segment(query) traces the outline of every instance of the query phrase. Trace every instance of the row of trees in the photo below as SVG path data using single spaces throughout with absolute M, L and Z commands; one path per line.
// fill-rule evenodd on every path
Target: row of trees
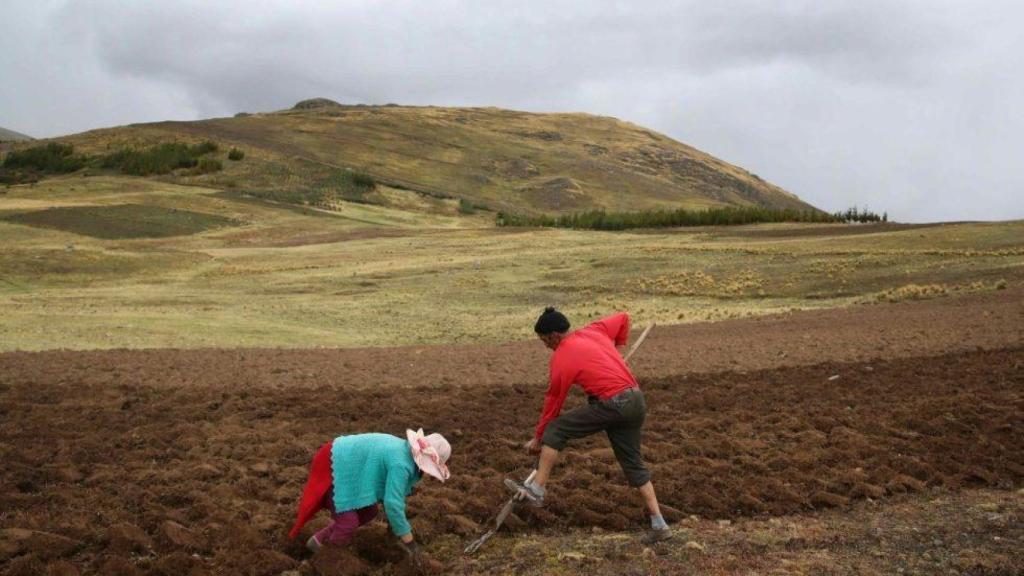
M 854 206 L 845 211 L 835 212 L 833 215 L 837 221 L 849 223 L 852 222 L 865 223 L 884 222 L 888 222 L 887 213 L 883 213 L 880 217 L 877 213 L 870 212 L 867 208 L 859 209 Z
M 639 228 L 738 225 L 760 223 L 796 222 L 807 223 L 862 222 L 887 221 L 887 216 L 879 216 L 864 209 L 852 208 L 846 211 L 832 214 L 814 210 L 776 209 L 759 207 L 724 207 L 702 210 L 677 209 L 673 210 L 654 210 L 630 212 L 610 212 L 598 210 L 551 216 L 547 215 L 534 216 L 502 212 L 497 213 L 496 222 L 498 226 L 548 227 L 612 231 Z

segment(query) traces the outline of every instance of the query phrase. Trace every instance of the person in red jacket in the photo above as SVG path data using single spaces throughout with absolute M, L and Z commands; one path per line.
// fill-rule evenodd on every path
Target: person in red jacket
M 572 332 L 567 317 L 548 306 L 535 323 L 535 333 L 553 353 L 550 362 L 550 380 L 541 416 L 533 438 L 523 446 L 530 452 L 540 454 L 537 472 L 533 481 L 524 485 L 507 478 L 505 484 L 519 493 L 534 506 L 543 506 L 546 483 L 559 455 L 569 441 L 603 431 L 607 434 L 615 455 L 630 485 L 636 487 L 642 496 L 651 520 L 651 530 L 642 538 L 645 545 L 672 538 L 672 532 L 662 517 L 650 473 L 644 464 L 641 451 L 642 426 L 646 413 L 645 399 L 634 377 L 616 347 L 626 346 L 629 332 L 629 315 L 621 312 Z M 570 387 L 577 382 L 588 396 L 587 404 L 561 415 L 561 411 Z

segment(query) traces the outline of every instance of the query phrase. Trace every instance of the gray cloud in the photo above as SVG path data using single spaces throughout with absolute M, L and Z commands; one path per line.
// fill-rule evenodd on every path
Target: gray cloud
M 132 122 L 228 115 L 241 110 L 280 110 L 305 97 L 324 95 L 348 102 L 499 106 L 537 111 L 581 111 L 611 115 L 645 125 L 742 166 L 828 210 L 863 204 L 905 220 L 1024 218 L 1024 171 L 1015 160 L 1024 141 L 1021 108 L 1023 81 L 1018 78 L 1024 44 L 1014 25 L 1024 11 L 1011 2 L 670 2 L 519 1 L 515 2 L 197 2 L 49 2 L 7 6 L 0 41 L 0 125 L 39 137 Z

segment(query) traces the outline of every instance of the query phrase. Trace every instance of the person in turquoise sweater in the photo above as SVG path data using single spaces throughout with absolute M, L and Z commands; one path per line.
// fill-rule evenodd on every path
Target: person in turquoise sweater
M 351 540 L 356 529 L 376 518 L 378 503 L 382 503 L 392 531 L 400 540 L 405 550 L 418 565 L 423 560 L 405 513 L 405 499 L 425 473 L 443 482 L 451 476 L 447 464 L 451 451 L 450 445 L 441 434 L 424 435 L 421 429 L 417 431 L 407 430 L 405 439 L 388 434 L 375 433 L 341 436 L 323 445 L 313 459 L 309 476 L 300 503 L 297 517 L 289 536 L 294 539 L 305 524 L 322 508 L 330 511 L 333 522 L 308 538 L 307 545 L 315 553 L 323 544 L 344 545 Z

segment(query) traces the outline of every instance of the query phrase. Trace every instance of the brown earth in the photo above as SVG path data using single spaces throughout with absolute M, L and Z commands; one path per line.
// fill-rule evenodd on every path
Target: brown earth
M 842 309 L 804 311 L 744 319 L 657 327 L 631 362 L 635 373 L 645 379 L 692 373 L 757 370 L 787 366 L 816 364 L 827 360 L 845 362 L 938 355 L 950 352 L 1024 345 L 1024 287 L 921 301 L 860 305 Z M 49 381 L 71 381 L 97 371 L 108 384 L 133 384 L 141 381 L 155 387 L 216 383 L 209 370 L 231 375 L 231 384 L 299 388 L 330 382 L 350 388 L 376 388 L 413 385 L 462 386 L 527 384 L 543 388 L 549 352 L 538 341 L 532 340 L 495 345 L 413 346 L 392 348 L 335 349 L 216 349 L 11 352 L 0 354 L 0 376 L 17 374 L 27 366 Z
M 368 431 L 400 433 L 410 425 L 443 432 L 453 441 L 453 479 L 443 486 L 426 480 L 408 504 L 415 533 L 430 549 L 454 551 L 466 543 L 506 497 L 500 481 L 505 474 L 524 475 L 531 462 L 517 447 L 529 435 L 541 403 L 544 353 L 535 342 L 497 346 L 348 351 L 205 350 L 12 353 L 0 355 L 0 573 L 207 574 L 353 573 L 356 556 L 363 572 L 402 573 L 401 554 L 380 522 L 361 532 L 353 550 L 301 563 L 308 556 L 299 543 L 284 540 L 313 450 L 334 435 Z M 650 406 L 644 446 L 668 520 L 675 522 L 694 514 L 705 518 L 738 520 L 855 507 L 864 502 L 973 487 L 1018 489 L 1024 481 L 1024 352 L 1019 294 L 1006 292 L 958 299 L 788 315 L 776 318 L 659 329 L 637 357 L 636 369 Z M 605 440 L 596 438 L 572 445 L 552 481 L 548 508 L 511 517 L 510 530 L 530 536 L 573 527 L 619 531 L 639 528 L 644 520 L 636 495 L 625 484 Z M 479 573 L 469 561 L 451 555 L 441 558 L 452 571 Z
M 520 533 L 514 537 L 494 538 L 486 553 L 467 562 L 472 574 L 503 574 L 557 576 L 583 574 L 590 576 L 750 576 L 754 575 L 795 576 L 991 575 L 1010 576 L 1024 574 L 1024 490 L 1012 491 L 980 489 L 951 492 L 932 489 L 922 493 L 898 495 L 878 501 L 865 500 L 848 507 L 777 517 L 750 517 L 728 520 L 688 517 L 676 526 L 676 539 L 645 549 L 634 535 L 594 530 L 576 530 L 555 534 Z

